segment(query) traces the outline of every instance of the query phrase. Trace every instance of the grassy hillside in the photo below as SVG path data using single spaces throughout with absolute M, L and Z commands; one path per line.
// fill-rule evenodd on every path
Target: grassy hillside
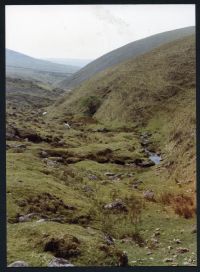
M 173 154 L 182 160 L 183 156 L 187 167 L 193 166 L 190 172 L 192 176 L 195 165 L 194 161 L 195 131 L 195 42 L 194 35 L 189 37 L 173 42 L 167 44 L 144 55 L 132 60 L 126 62 L 111 69 L 108 69 L 89 80 L 73 91 L 73 93 L 67 94 L 66 99 L 62 98 L 56 102 L 56 106 L 51 108 L 51 113 L 55 118 L 62 119 L 65 115 L 72 114 L 82 114 L 87 116 L 91 116 L 100 122 L 109 126 L 131 126 L 135 127 L 140 131 L 144 129 L 150 129 L 155 135 L 155 137 L 166 151 L 173 158 Z M 189 149 L 193 153 L 187 152 Z M 182 170 L 182 174 L 186 171 Z
M 47 266 L 54 256 L 64 258 L 76 266 L 104 265 L 125 266 L 195 266 L 197 258 L 196 253 L 196 240 L 195 165 L 195 48 L 194 37 L 190 36 L 175 42 L 169 43 L 144 55 L 98 74 L 73 92 L 59 98 L 53 106 L 38 108 L 35 104 L 34 111 L 7 108 L 8 117 L 7 142 L 7 207 L 8 229 L 8 264 L 18 260 L 26 261 L 31 266 Z M 161 160 L 159 164 L 153 165 L 148 152 L 160 154 Z M 66 128 L 65 122 L 69 122 L 71 129 Z M 32 214 L 28 220 L 22 219 L 30 214 Z M 126 250 L 127 262 L 123 257 Z M 41 115 L 44 110 L 47 115 Z
M 70 89 L 78 86 L 86 80 L 90 79 L 93 76 L 99 72 L 128 60 L 131 58 L 135 58 L 138 56 L 148 52 L 155 48 L 156 48 L 168 42 L 176 40 L 195 33 L 195 27 L 187 27 L 185 28 L 179 29 L 157 34 L 137 41 L 128 44 L 124 46 L 110 52 L 93 61 L 70 77 L 61 82 L 59 86 L 63 88 L 68 88 Z

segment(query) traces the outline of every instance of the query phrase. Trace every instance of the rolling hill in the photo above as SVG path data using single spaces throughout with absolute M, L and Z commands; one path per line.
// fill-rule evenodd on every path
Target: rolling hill
M 124 46 L 110 52 L 95 60 L 74 74 L 70 77 L 65 79 L 64 81 L 60 83 L 60 87 L 64 88 L 68 88 L 70 89 L 75 87 L 79 85 L 86 80 L 90 79 L 94 75 L 99 72 L 125 61 L 131 58 L 134 58 L 166 43 L 186 36 L 190 34 L 194 34 L 195 28 L 193 26 L 157 34 L 128 44 Z
M 93 61 L 90 59 L 82 59 L 66 58 L 49 58 L 45 60 L 50 61 L 56 63 L 68 65 L 76 66 L 81 68 L 85 66 L 89 63 Z
M 91 117 L 95 119 L 102 124 L 106 124 L 110 127 L 115 126 L 133 126 L 139 129 L 151 127 L 159 132 L 157 136 L 167 150 L 168 145 L 178 141 L 180 137 L 183 137 L 179 149 L 180 155 L 179 159 L 182 160 L 183 152 L 188 146 L 195 147 L 190 142 L 192 137 L 194 140 L 195 114 L 195 39 L 193 34 L 189 36 L 166 44 L 143 55 L 106 70 L 97 74 L 70 93 L 62 97 L 56 101 L 55 105 L 51 106 L 49 117 L 58 120 L 63 120 L 70 116 L 79 115 Z M 194 156 L 192 156 L 192 161 L 188 164 L 191 168 L 190 174 L 191 176 L 194 169 Z M 169 156 L 176 156 L 170 152 L 166 151 Z M 195 154 L 193 148 L 191 153 Z M 177 150 L 174 154 L 178 155 Z M 175 132 L 177 128 L 179 132 Z M 175 135 L 179 133 L 179 137 Z
M 41 81 L 46 83 L 55 85 L 78 70 L 79 70 L 79 67 L 70 65 L 59 64 L 48 61 L 37 59 L 14 51 L 6 48 L 6 76 L 17 78 L 21 78 L 26 80 L 30 80 Z
M 35 267 L 60 266 L 59 259 L 68 266 L 196 266 L 197 261 L 196 212 L 196 164 L 195 130 L 196 126 L 195 75 L 195 35 L 189 35 L 160 46 L 139 56 L 131 58 L 96 74 L 69 93 L 59 97 L 53 105 L 51 101 L 43 100 L 44 104 L 39 107 L 37 102 L 21 108 L 13 96 L 8 100 L 7 115 L 7 181 L 6 185 L 7 199 L 7 261 L 9 266 L 16 266 L 16 260 L 28 266 Z M 48 97 L 48 90 L 32 82 L 14 81 L 9 78 L 8 89 L 13 95 L 16 90 L 22 96 L 27 93 Z M 158 162 L 152 161 L 152 155 L 160 158 Z

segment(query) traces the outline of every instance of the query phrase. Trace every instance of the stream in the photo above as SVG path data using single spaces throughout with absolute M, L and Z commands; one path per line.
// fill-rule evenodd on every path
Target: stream
M 149 158 L 149 159 L 155 163 L 155 164 L 159 164 L 161 160 L 161 156 L 160 156 L 155 153 L 149 152 L 148 150 Z
M 158 154 L 154 152 L 152 152 L 148 150 L 148 145 L 149 147 L 150 142 L 149 138 L 151 137 L 151 133 L 150 135 L 148 132 L 144 133 L 140 136 L 141 142 L 142 147 L 143 145 L 144 151 L 147 155 L 150 160 L 155 163 L 155 165 L 159 164 L 162 159 L 160 155 L 161 154 Z

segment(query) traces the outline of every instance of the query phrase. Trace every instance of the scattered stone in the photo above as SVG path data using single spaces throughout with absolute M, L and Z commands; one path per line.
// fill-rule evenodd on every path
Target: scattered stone
M 154 258 L 152 257 L 150 257 L 149 260 L 154 260 Z
M 118 266 L 122 267 L 127 266 L 128 266 L 128 256 L 126 252 L 127 251 L 122 251 L 124 252 L 118 253 Z
M 155 237 L 160 236 L 160 232 L 158 231 L 156 231 L 153 236 Z
M 16 128 L 15 128 L 11 126 L 6 126 L 6 140 L 15 140 L 17 135 L 16 134 Z
M 144 182 L 143 181 L 137 180 L 133 182 L 133 185 L 140 185 Z
M 133 264 L 136 264 L 138 262 L 135 260 L 130 262 Z
M 109 176 L 115 176 L 115 173 L 109 172 L 107 172 L 103 175 L 111 177 Z
M 21 216 L 18 218 L 18 222 L 22 222 L 21 223 L 25 222 L 29 222 L 36 214 L 37 213 L 31 213 L 23 216 Z
M 105 133 L 110 131 L 106 128 L 99 128 L 95 131 L 100 132 L 102 132 Z
M 39 223 L 42 223 L 46 221 L 46 219 L 40 219 L 35 222 Z
M 51 167 L 55 167 L 57 164 L 56 162 L 47 158 L 46 157 L 43 161 L 45 162 L 47 166 Z
M 90 227 L 88 227 L 90 226 L 86 227 L 87 232 L 92 235 L 95 235 L 96 233 L 96 231 Z
M 153 253 L 150 251 L 146 253 L 148 254 L 146 255 L 151 255 Z
M 22 153 L 26 150 L 27 146 L 24 144 L 16 144 L 18 145 L 13 145 L 12 147 L 14 152 L 18 153 Z
M 68 262 L 66 259 L 62 258 L 55 258 L 57 257 L 54 258 L 49 262 L 48 267 L 73 267 L 74 265 Z
M 24 144 L 19 144 L 12 146 L 15 148 L 19 148 L 26 149 L 27 146 Z
M 197 229 L 196 226 L 194 226 L 191 232 L 192 234 L 197 233 Z
M 172 246 L 168 246 L 168 249 L 169 251 L 173 249 L 173 247 Z
M 45 158 L 49 157 L 48 156 L 48 153 L 45 151 L 43 150 L 39 153 L 40 157 Z
M 92 187 L 90 185 L 87 185 L 83 186 L 83 191 L 87 193 L 92 193 L 94 191 Z
M 17 204 L 18 204 L 19 207 L 25 207 L 27 204 L 26 200 L 18 200 Z
M 151 135 L 153 134 L 147 131 L 143 132 L 142 132 L 140 136 L 141 136 L 141 139 L 143 137 L 144 138 L 153 136 Z
M 154 196 L 155 198 L 155 195 L 153 191 L 152 190 L 148 190 L 143 193 L 144 198 L 150 201 L 154 201 L 155 200 Z
M 10 267 L 29 267 L 28 263 L 27 263 L 23 261 L 16 261 L 7 266 Z
M 126 206 L 124 202 L 122 200 L 118 199 L 117 198 L 114 202 L 107 204 L 104 206 L 104 209 L 115 210 L 127 212 L 128 211 Z
M 69 124 L 68 123 L 64 123 L 64 127 L 67 129 L 70 129 L 71 128 Z
M 173 241 L 177 244 L 181 244 L 181 240 L 179 239 L 174 239 Z
M 56 143 L 56 147 L 63 147 L 65 145 L 65 141 L 64 140 L 60 140 Z
M 158 239 L 152 238 L 149 240 L 154 244 L 158 244 Z
M 171 258 L 166 258 L 162 261 L 165 262 L 173 262 L 173 259 Z
M 10 144 L 6 144 L 6 150 L 10 149 L 11 147 L 11 145 Z
M 98 180 L 98 177 L 95 175 L 91 175 L 90 173 L 89 178 L 91 180 Z
M 189 250 L 190 249 L 186 248 L 179 247 L 178 249 L 177 247 L 177 251 L 176 249 L 177 253 L 179 253 L 181 254 L 189 252 Z
M 171 263 L 171 266 L 178 266 L 178 263 Z
M 160 228 L 157 228 L 154 230 L 159 231 L 160 231 Z
M 106 235 L 104 238 L 108 246 L 109 245 L 113 245 L 114 244 L 114 240 L 113 239 L 110 235 Z
M 124 238 L 120 240 L 122 244 L 123 243 L 129 243 L 133 241 L 132 238 L 128 237 L 126 238 Z
M 147 259 L 136 259 L 138 260 L 136 261 L 141 263 L 145 261 Z
M 49 159 L 55 162 L 59 163 L 63 163 L 64 161 L 64 159 L 63 158 L 58 156 L 59 157 L 49 157 Z

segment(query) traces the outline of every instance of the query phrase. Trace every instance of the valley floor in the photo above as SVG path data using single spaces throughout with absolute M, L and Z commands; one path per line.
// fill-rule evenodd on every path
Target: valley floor
M 136 128 L 109 128 L 96 122 L 90 118 L 73 118 L 70 129 L 64 128 L 64 122 L 58 123 L 50 123 L 40 109 L 33 112 L 17 112 L 9 108 L 9 122 L 10 134 L 7 143 L 7 213 L 8 223 L 7 246 L 8 264 L 19 260 L 27 262 L 31 266 L 47 266 L 54 256 L 58 258 L 65 258 L 72 264 L 76 266 L 93 266 L 118 265 L 143 266 L 169 266 L 196 265 L 196 226 L 194 206 L 194 201 L 191 195 L 191 182 L 179 183 L 170 177 L 170 166 L 166 156 L 157 143 L 151 143 L 155 152 L 160 153 L 162 159 L 159 164 L 153 165 L 145 152 L 145 138 L 147 143 L 152 141 L 154 131 L 141 131 Z

